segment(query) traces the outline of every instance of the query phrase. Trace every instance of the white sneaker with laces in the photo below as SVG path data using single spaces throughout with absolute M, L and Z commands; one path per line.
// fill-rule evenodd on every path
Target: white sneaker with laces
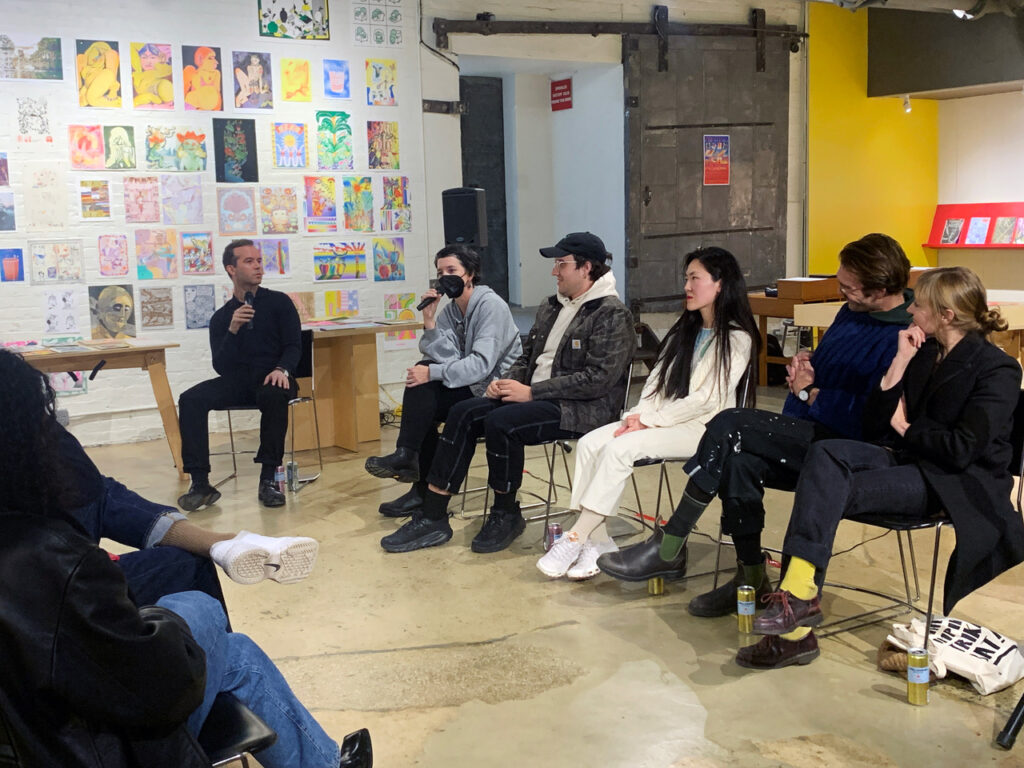
M 566 575 L 569 580 L 580 581 L 591 578 L 599 574 L 600 570 L 597 565 L 597 560 L 600 555 L 610 552 L 618 551 L 618 547 L 613 540 L 609 539 L 603 542 L 595 543 L 590 540 L 586 542 L 575 564 L 567 571 Z
M 559 578 L 565 575 L 569 569 L 577 559 L 584 547 L 577 534 L 569 531 L 555 542 L 544 556 L 539 559 L 536 565 L 539 570 L 550 578 Z
M 234 538 L 215 543 L 210 550 L 211 559 L 234 581 L 241 584 L 254 584 L 268 578 L 283 584 L 295 583 L 303 580 L 312 572 L 318 551 L 318 541 L 307 537 L 269 537 L 241 530 Z

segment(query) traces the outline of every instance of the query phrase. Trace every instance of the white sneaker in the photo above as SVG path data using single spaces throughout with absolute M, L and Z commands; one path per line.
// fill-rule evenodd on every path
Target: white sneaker
M 611 552 L 615 552 L 619 549 L 613 540 L 609 539 L 607 541 L 598 543 L 588 540 L 574 565 L 567 571 L 566 575 L 569 580 L 580 581 L 591 578 L 599 574 L 600 570 L 597 565 L 597 560 L 600 555 Z
M 214 562 L 221 567 L 232 580 L 241 584 L 255 584 L 267 578 L 283 584 L 296 583 L 306 578 L 312 571 L 318 551 L 318 541 L 307 537 L 269 537 L 241 530 L 234 538 L 216 543 L 211 547 L 210 555 Z
M 539 559 L 536 565 L 539 570 L 550 578 L 559 578 L 565 575 L 569 569 L 577 559 L 584 547 L 583 543 L 579 541 L 578 534 L 569 531 L 555 542 L 544 556 Z

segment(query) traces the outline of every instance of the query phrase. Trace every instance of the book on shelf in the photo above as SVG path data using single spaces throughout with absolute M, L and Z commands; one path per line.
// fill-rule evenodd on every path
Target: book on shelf
M 991 221 L 990 217 L 972 217 L 964 241 L 964 245 L 980 245 L 986 243 L 989 226 Z
M 1005 244 L 1010 244 L 1012 240 L 1014 229 L 1017 219 L 1011 216 L 1007 217 L 996 217 L 994 228 L 990 243 L 994 245 Z
M 956 219 L 952 218 L 946 220 L 940 243 L 943 244 L 955 244 L 959 241 L 964 222 L 964 219 L 960 218 Z

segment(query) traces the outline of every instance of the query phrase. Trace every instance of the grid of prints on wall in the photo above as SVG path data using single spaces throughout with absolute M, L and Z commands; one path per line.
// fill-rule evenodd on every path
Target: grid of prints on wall
M 118 33 L 117 26 L 84 25 L 74 38 L 0 28 L 0 93 L 8 97 L 11 131 L 0 131 L 0 305 L 6 286 L 25 285 L 39 310 L 34 327 L 3 343 L 37 345 L 44 336 L 57 346 L 77 343 L 83 335 L 110 341 L 163 332 L 204 329 L 227 295 L 220 252 L 231 238 L 252 238 L 262 257 L 265 285 L 290 294 L 303 320 L 371 317 L 390 320 L 413 319 L 416 294 L 406 288 L 406 238 L 414 229 L 414 201 L 402 163 L 400 119 L 389 117 L 401 102 L 402 68 L 386 49 L 404 48 L 403 31 L 416 20 L 409 0 L 357 0 L 329 7 L 328 0 L 248 0 L 253 22 L 241 35 L 220 38 L 198 27 L 186 36 L 152 24 L 148 35 Z M 387 333 L 386 348 L 415 346 L 416 333 Z M 84 393 L 86 383 L 61 379 L 61 394 Z

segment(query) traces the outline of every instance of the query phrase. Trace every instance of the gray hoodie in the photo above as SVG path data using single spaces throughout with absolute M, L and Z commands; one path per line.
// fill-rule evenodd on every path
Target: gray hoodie
M 475 396 L 482 396 L 490 381 L 503 377 L 522 350 L 518 329 L 506 302 L 487 286 L 478 285 L 474 288 L 464 317 L 455 301 L 449 302 L 438 315 L 435 328 L 422 333 L 419 343 L 419 351 L 429 362 L 430 380 L 440 380 L 447 388 L 469 387 Z

